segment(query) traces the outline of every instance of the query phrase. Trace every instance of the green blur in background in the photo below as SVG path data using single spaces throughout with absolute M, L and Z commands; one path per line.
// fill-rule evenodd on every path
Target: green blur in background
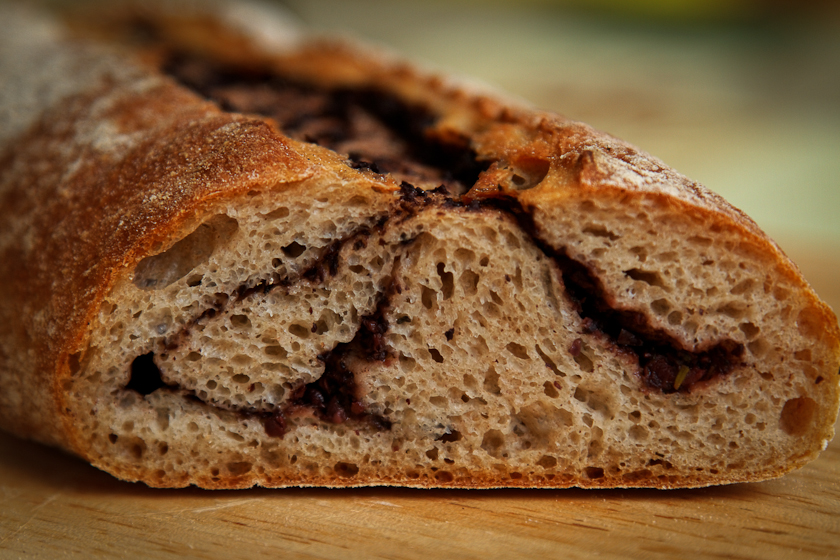
M 317 30 L 363 38 L 409 56 L 430 67 L 478 79 L 533 104 L 585 122 L 635 144 L 720 194 L 748 213 L 783 245 L 814 240 L 840 248 L 840 33 L 840 2 L 808 2 L 740 0 L 641 0 L 637 2 L 565 0 L 482 1 L 286 0 L 283 4 Z

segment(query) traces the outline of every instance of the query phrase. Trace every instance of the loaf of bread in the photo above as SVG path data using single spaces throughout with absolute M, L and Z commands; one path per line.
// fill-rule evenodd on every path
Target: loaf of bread
M 104 22 L 51 20 L 6 6 L 0 15 L 0 415 L 0 428 L 60 447 L 123 479 L 160 487 L 241 488 L 255 486 L 569 487 L 691 487 L 775 478 L 816 458 L 833 435 L 838 409 L 840 342 L 837 320 L 779 248 L 749 218 L 708 190 L 638 149 L 586 126 L 420 70 L 392 55 L 345 43 L 310 39 L 261 15 L 249 26 L 239 4 L 188 11 L 122 11 Z

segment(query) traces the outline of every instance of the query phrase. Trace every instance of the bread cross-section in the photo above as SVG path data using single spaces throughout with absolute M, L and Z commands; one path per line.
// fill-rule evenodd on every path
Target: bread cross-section
M 46 24 L 8 8 L 0 28 L 4 88 L 0 102 L 6 124 L 0 138 L 0 424 L 6 430 L 69 450 L 116 476 L 161 487 L 340 486 L 387 485 L 426 487 L 688 487 L 775 478 L 814 459 L 832 437 L 838 406 L 840 338 L 836 319 L 781 250 L 750 219 L 716 195 L 641 151 L 585 125 L 468 88 L 362 46 L 305 40 L 275 51 L 208 14 L 131 12 L 102 26 Z

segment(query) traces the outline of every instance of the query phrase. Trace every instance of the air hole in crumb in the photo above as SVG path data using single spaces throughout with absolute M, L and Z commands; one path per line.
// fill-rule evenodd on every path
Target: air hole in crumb
M 744 314 L 746 310 L 746 304 L 742 302 L 729 302 L 721 307 L 717 309 L 717 312 L 732 318 L 736 319 L 740 319 Z
M 504 435 L 498 430 L 493 429 L 486 432 L 482 440 L 481 446 L 491 457 L 500 457 L 502 449 L 505 443 Z
M 485 374 L 483 385 L 484 389 L 493 394 L 497 394 L 497 395 L 501 393 L 501 388 L 499 382 L 500 378 L 499 375 L 492 366 L 491 366 Z
M 139 356 L 132 361 L 131 368 L 131 375 L 129 383 L 126 385 L 126 389 L 132 390 L 145 396 L 161 388 L 166 386 L 162 379 L 160 370 L 154 361 L 154 353 L 152 352 Z
M 664 316 L 670 311 L 671 307 L 669 302 L 665 299 L 654 300 L 651 304 L 651 308 L 653 312 L 660 316 Z
M 634 254 L 640 262 L 645 262 L 647 258 L 647 250 L 643 247 L 634 247 L 630 249 L 630 253 Z
M 760 332 L 760 328 L 750 322 L 744 322 L 739 325 L 740 330 L 745 334 L 748 340 L 755 338 Z
M 477 387 L 477 383 L 476 378 L 469 374 L 464 374 L 463 378 L 464 384 L 467 388 L 472 389 L 476 389 Z
M 129 449 L 130 453 L 134 459 L 138 460 L 142 459 L 144 453 L 146 448 L 145 443 L 141 440 L 137 441 L 139 442 L 132 444 Z
M 634 268 L 629 270 L 623 271 L 625 275 L 635 280 L 643 282 L 649 285 L 666 289 L 666 286 L 659 273 L 654 271 L 648 271 Z
M 433 360 L 438 363 L 442 363 L 444 360 L 443 356 L 441 354 L 438 350 L 434 348 L 430 348 L 429 351 Z
M 593 236 L 607 238 L 612 241 L 619 239 L 620 236 L 612 232 L 607 229 L 602 225 L 589 225 L 583 229 L 583 232 Z
M 288 331 L 292 334 L 300 338 L 305 339 L 309 337 L 311 333 L 311 329 L 299 324 L 293 324 L 289 326 Z
M 808 431 L 812 424 L 818 410 L 818 406 L 815 401 L 807 397 L 799 397 L 787 401 L 782 410 L 780 420 L 780 425 L 783 431 L 789 435 L 798 436 L 804 435 Z
M 514 171 L 511 177 L 512 188 L 519 191 L 526 190 L 536 187 L 543 181 L 550 169 L 550 161 L 543 159 L 526 156 L 514 159 L 513 163 Z
M 222 214 L 214 217 L 199 226 L 191 233 L 176 243 L 170 248 L 162 253 L 144 258 L 136 266 L 133 279 L 133 283 L 139 288 L 145 290 L 154 290 L 166 287 L 185 276 L 196 267 L 208 260 L 219 244 L 227 241 L 238 229 L 238 222 L 234 219 Z
M 456 442 L 462 439 L 461 433 L 456 430 L 452 430 L 436 438 L 435 441 L 440 441 L 445 443 Z
M 280 357 L 278 358 L 283 358 L 287 357 L 288 353 L 282 346 L 276 345 L 273 345 L 264 347 L 264 352 L 266 355 Z
M 442 262 L 437 264 L 437 271 L 442 283 L 442 289 L 443 299 L 447 300 L 451 298 L 454 292 L 454 284 L 453 273 L 445 271 L 445 266 Z
M 239 462 L 231 462 L 226 465 L 227 470 L 234 476 L 240 476 L 250 472 L 252 468 L 252 463 L 244 461 Z
M 661 458 L 651 459 L 647 461 L 647 466 L 660 466 L 667 470 L 673 469 L 673 464 Z
M 514 355 L 514 356 L 523 360 L 527 360 L 530 359 L 527 351 L 525 347 L 516 343 L 512 342 L 506 346 L 507 351 Z
M 68 364 L 70 372 L 73 376 L 77 375 L 81 369 L 81 352 L 76 352 L 69 356 L 68 360 Z
M 538 465 L 544 468 L 553 468 L 557 465 L 557 461 L 555 457 L 547 455 L 543 455 L 537 462 L 537 466 Z
M 446 483 L 453 482 L 454 478 L 453 474 L 447 471 L 439 471 L 435 474 L 435 478 L 440 482 Z
M 631 439 L 635 441 L 643 441 L 647 439 L 649 435 L 648 430 L 644 426 L 638 425 L 634 425 L 629 429 L 628 433 Z
M 432 309 L 436 300 L 436 296 L 434 291 L 426 286 L 422 286 L 421 291 L 421 301 L 423 306 L 427 309 Z
M 594 371 L 594 364 L 592 360 L 588 356 L 581 352 L 573 358 L 583 372 L 590 372 Z
M 354 476 L 358 474 L 359 468 L 356 464 L 352 463 L 343 462 L 339 462 L 334 465 L 334 470 L 337 475 L 345 478 L 349 478 Z
M 699 245 L 703 247 L 706 247 L 712 244 L 712 239 L 700 236 L 693 236 L 686 239 L 686 241 L 690 243 Z
M 459 278 L 459 283 L 462 287 L 466 296 L 471 296 L 476 295 L 480 278 L 478 274 L 470 270 L 465 270 Z
M 306 250 L 306 246 L 305 246 L 295 241 L 291 243 L 281 248 L 281 249 L 285 255 L 292 258 L 296 258 L 300 256 Z
M 401 354 L 399 359 L 400 369 L 405 372 L 409 372 L 413 371 L 416 366 L 416 361 L 412 358 Z
M 754 279 L 745 279 L 734 286 L 730 291 L 731 294 L 736 295 L 740 295 L 744 293 L 750 289 L 754 284 Z
M 542 349 L 539 345 L 535 345 L 535 349 L 540 357 L 541 357 L 547 368 L 548 368 L 556 375 L 564 378 L 566 374 L 559 370 L 555 363 Z
M 287 217 L 290 215 L 290 210 L 286 207 L 281 207 L 265 215 L 265 218 L 269 220 L 274 220 Z
M 762 338 L 757 339 L 752 341 L 747 344 L 747 348 L 754 356 L 758 357 L 762 357 L 766 354 L 769 349 L 769 346 L 766 341 Z
M 604 472 L 603 468 L 593 467 L 586 467 L 584 470 L 584 475 L 589 479 L 599 479 L 604 477 Z

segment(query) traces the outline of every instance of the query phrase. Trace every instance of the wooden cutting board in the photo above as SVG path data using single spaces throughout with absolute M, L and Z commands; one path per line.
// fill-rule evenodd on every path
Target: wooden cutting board
M 840 440 L 835 440 L 817 461 L 777 481 L 693 490 L 669 491 L 632 490 L 476 491 L 377 489 L 334 490 L 308 489 L 226 491 L 158 490 L 120 481 L 58 451 L 0 434 L 0 558 L 248 558 L 387 558 L 391 559 L 474 558 L 483 560 L 517 558 L 771 558 L 840 558 Z M 833 273 L 840 268 L 840 252 L 812 249 L 788 250 L 820 293 L 836 308 L 840 308 L 840 282 Z

